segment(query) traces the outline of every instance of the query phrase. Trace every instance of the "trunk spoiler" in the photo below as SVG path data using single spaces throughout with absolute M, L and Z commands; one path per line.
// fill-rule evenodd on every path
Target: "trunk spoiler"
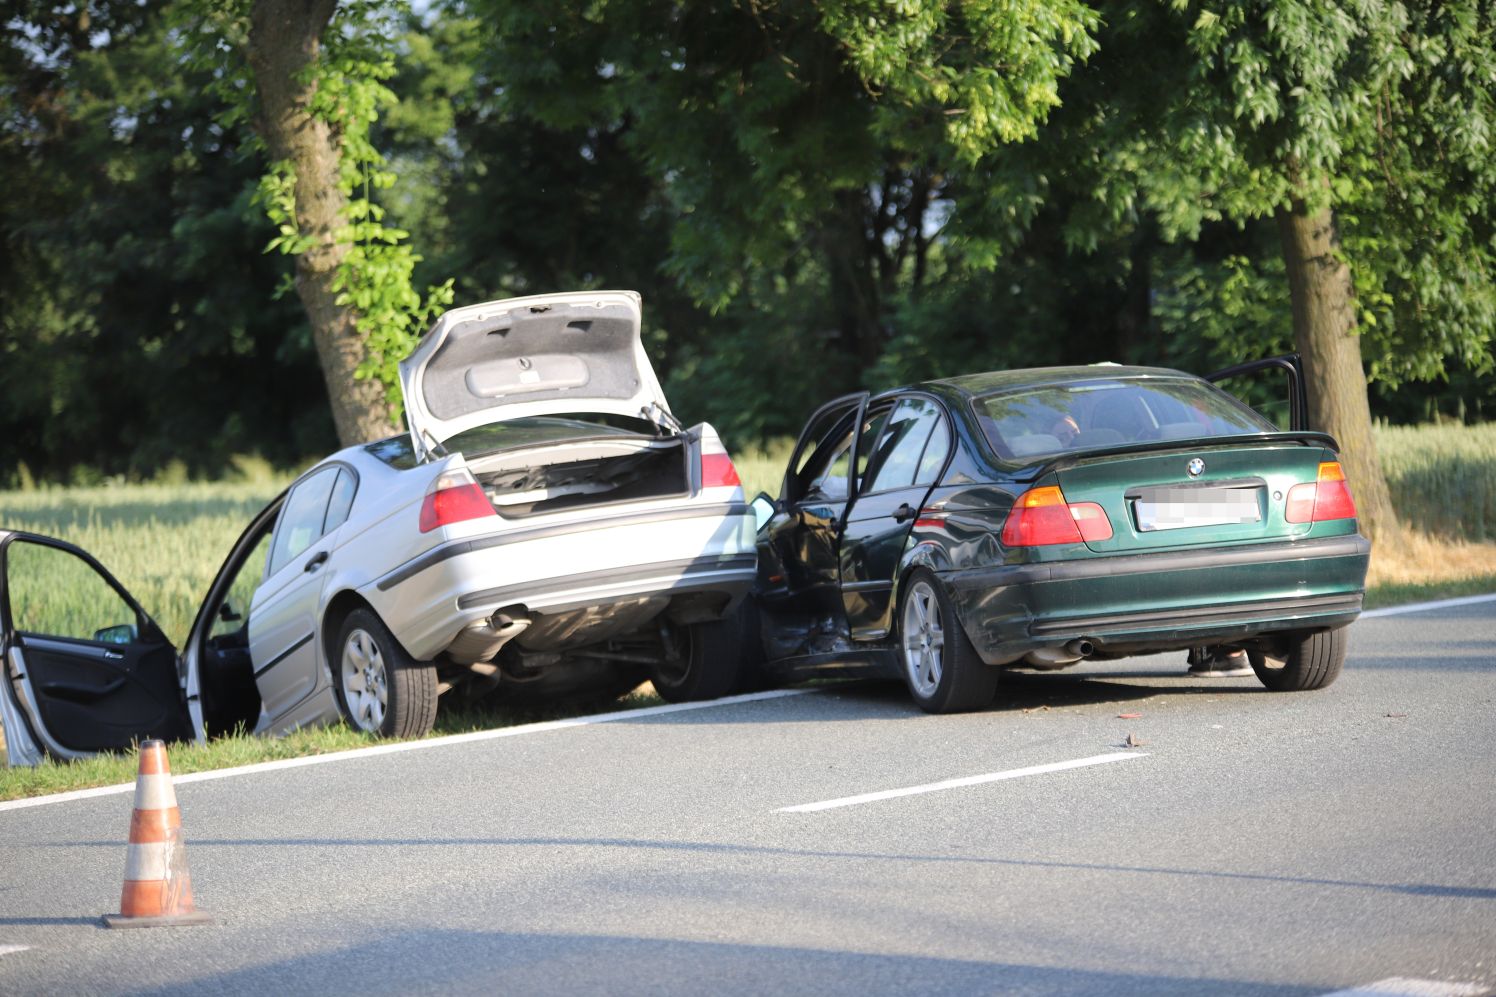
M 1014 476 L 1017 481 L 1031 482 L 1047 474 L 1061 471 L 1096 457 L 1182 450 L 1213 449 L 1228 446 L 1297 442 L 1308 445 L 1323 445 L 1334 451 L 1339 451 L 1338 442 L 1327 433 L 1305 430 L 1242 435 L 1225 437 L 1220 436 L 1141 442 L 1086 449 L 1065 454 L 1043 462 L 1019 469 Z

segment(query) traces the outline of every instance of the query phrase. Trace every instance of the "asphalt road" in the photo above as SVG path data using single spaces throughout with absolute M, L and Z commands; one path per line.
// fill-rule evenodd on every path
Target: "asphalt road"
M 1342 680 L 1322 693 L 1269 694 L 1253 679 L 1190 679 L 1180 655 L 1140 658 L 1047 675 L 1013 674 L 988 713 L 930 718 L 911 707 L 901 687 L 873 684 L 491 738 L 178 785 L 195 893 L 215 925 L 142 931 L 104 931 L 97 916 L 117 909 L 131 796 L 123 794 L 0 811 L 0 992 L 731 993 L 1320 994 L 1379 983 L 1390 993 L 1485 993 L 1496 984 L 1496 602 L 1360 621 Z M 818 809 L 806 805 L 966 779 L 969 784 Z

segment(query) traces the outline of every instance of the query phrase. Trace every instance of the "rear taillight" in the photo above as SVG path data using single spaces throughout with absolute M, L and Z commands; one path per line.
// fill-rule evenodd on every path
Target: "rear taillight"
M 702 487 L 740 486 L 741 482 L 738 474 L 728 454 L 724 453 L 703 453 L 701 460 L 701 471 Z
M 419 520 L 419 530 L 424 533 L 448 525 L 497 514 L 480 486 L 466 469 L 443 472 L 429 487 L 422 503 Z
M 1306 523 L 1355 518 L 1356 508 L 1341 466 L 1338 462 L 1319 463 L 1317 482 L 1296 484 L 1288 492 L 1285 514 L 1288 523 Z
M 1067 503 L 1060 488 L 1056 486 L 1047 486 L 1028 490 L 1018 498 L 1005 522 L 1001 537 L 1004 546 L 1015 547 L 1103 541 L 1111 538 L 1113 534 L 1110 522 L 1103 509 L 1096 503 Z

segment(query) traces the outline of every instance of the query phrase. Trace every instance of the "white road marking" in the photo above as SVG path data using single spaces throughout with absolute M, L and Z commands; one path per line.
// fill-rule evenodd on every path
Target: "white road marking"
M 784 689 L 726 697 L 710 701 L 669 704 L 446 736 L 421 740 L 378 745 L 332 753 L 266 762 L 231 768 L 172 776 L 175 785 L 235 777 L 243 775 L 399 753 L 605 723 L 803 695 L 818 691 L 814 689 Z M 71 791 L 57 794 L 0 802 L 0 812 L 71 801 L 134 792 L 135 782 Z
M 1399 977 L 1386 979 L 1358 987 L 1332 992 L 1321 997 L 1479 997 L 1491 993 L 1491 988 L 1476 984 L 1431 980 L 1408 979 Z
M 31 946 L 8 944 L 0 944 L 0 956 L 18 953 L 29 950 Z
M 1388 607 L 1363 612 L 1360 618 L 1365 619 L 1473 605 L 1496 601 L 1496 594 L 1478 595 Z
M 781 813 L 808 813 L 902 797 L 978 785 L 1000 781 L 1146 757 L 1147 753 L 1132 751 L 1093 756 L 1076 760 L 1046 764 L 949 780 L 911 787 L 869 793 L 825 801 L 782 808 L 774 812 Z

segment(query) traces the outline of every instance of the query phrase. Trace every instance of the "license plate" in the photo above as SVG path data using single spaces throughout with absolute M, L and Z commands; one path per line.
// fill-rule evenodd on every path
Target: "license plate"
M 1151 494 L 1132 500 L 1138 532 L 1145 532 L 1194 527 L 1257 523 L 1261 521 L 1260 487 L 1238 487 L 1220 488 L 1198 487 L 1153 490 Z

